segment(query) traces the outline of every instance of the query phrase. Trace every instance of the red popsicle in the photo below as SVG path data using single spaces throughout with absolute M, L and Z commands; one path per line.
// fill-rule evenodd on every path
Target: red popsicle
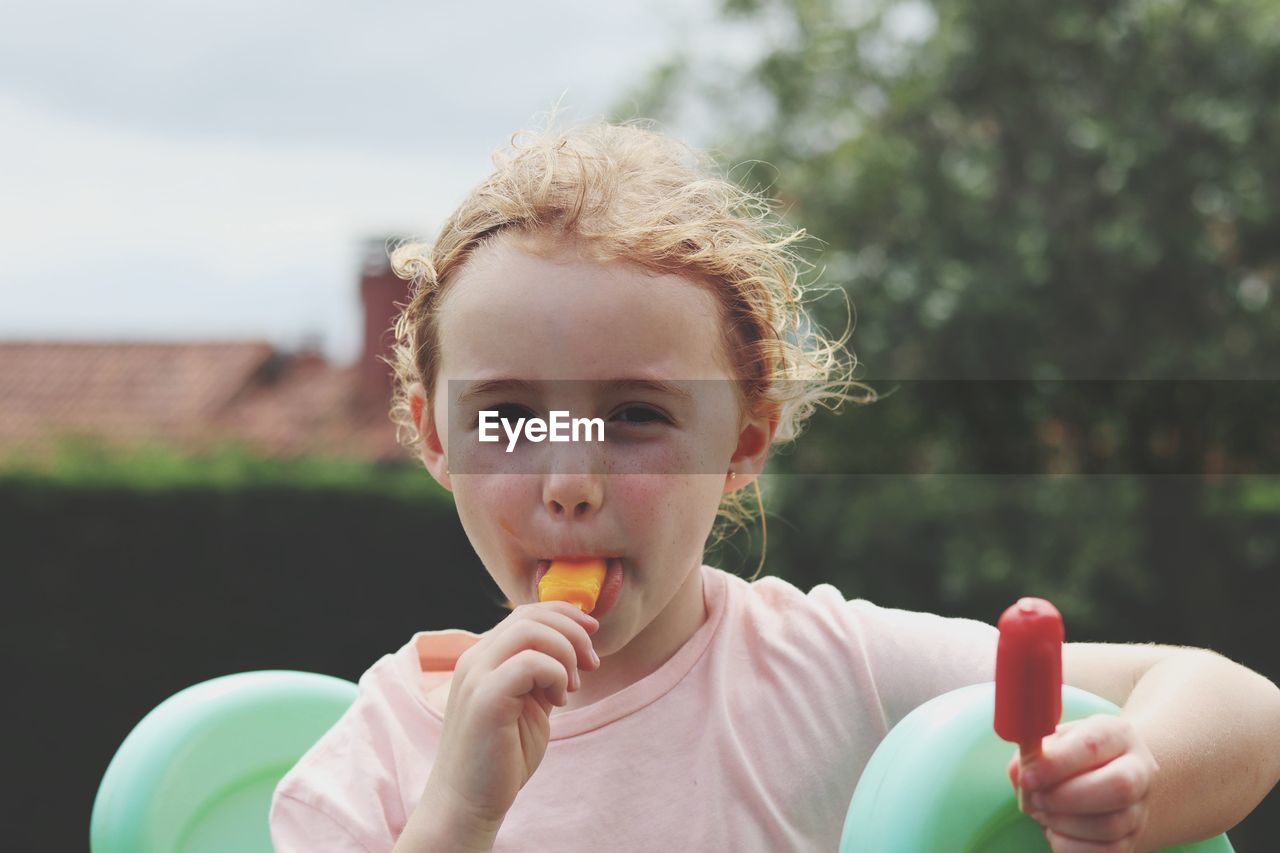
M 1040 754 L 1041 739 L 1054 732 L 1062 714 L 1062 649 L 1064 630 L 1060 612 L 1045 599 L 1024 597 L 1004 612 L 998 623 L 1000 633 L 997 651 L 994 729 L 1001 739 L 1019 744 L 1021 767 Z M 1018 788 L 1019 809 L 1023 808 L 1022 788 Z

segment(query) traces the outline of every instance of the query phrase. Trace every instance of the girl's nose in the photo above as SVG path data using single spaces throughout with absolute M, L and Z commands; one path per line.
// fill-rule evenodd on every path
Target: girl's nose
M 590 504 L 586 501 L 582 501 L 575 505 L 573 513 L 575 517 L 587 515 L 590 511 Z M 554 510 L 557 515 L 567 513 L 566 508 L 558 502 L 553 501 Z
M 565 516 L 575 518 L 586 517 L 598 511 L 603 500 L 603 490 L 599 478 L 587 475 L 557 474 L 549 476 L 544 489 L 544 502 L 551 514 L 556 517 Z

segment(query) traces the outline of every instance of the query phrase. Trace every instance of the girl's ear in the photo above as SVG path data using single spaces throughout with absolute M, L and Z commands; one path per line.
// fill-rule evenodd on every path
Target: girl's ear
M 427 399 L 425 387 L 419 382 L 414 382 L 408 390 L 409 404 L 414 422 L 420 437 L 419 453 L 428 471 L 446 490 L 451 490 L 451 478 L 444 446 L 434 424 L 431 407 Z
M 763 414 L 747 418 L 740 433 L 738 444 L 730 461 L 730 469 L 735 473 L 732 478 L 726 477 L 725 491 L 730 492 L 753 481 L 762 471 L 779 422 L 778 410 L 774 408 Z

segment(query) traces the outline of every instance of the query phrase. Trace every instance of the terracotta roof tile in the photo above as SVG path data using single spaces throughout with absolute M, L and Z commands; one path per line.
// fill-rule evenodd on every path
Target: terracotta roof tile
M 135 445 L 157 443 L 199 451 L 220 440 L 239 439 L 271 455 L 321 453 L 376 460 L 405 459 L 405 453 L 397 446 L 385 403 L 360 403 L 358 370 L 332 366 L 318 356 L 282 354 L 265 342 L 189 343 L 0 343 L 0 453 L 34 453 L 48 447 L 56 436 L 75 434 L 108 444 Z

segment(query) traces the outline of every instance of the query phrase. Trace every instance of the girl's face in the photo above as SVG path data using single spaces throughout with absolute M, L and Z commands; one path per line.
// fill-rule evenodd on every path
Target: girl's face
M 421 426 L 424 462 L 439 482 L 454 493 L 460 519 L 475 550 L 505 595 L 515 605 L 538 601 L 536 582 L 539 560 L 577 556 L 621 557 L 624 577 L 619 595 L 601 618 L 594 648 L 603 658 L 636 640 L 652 654 L 672 653 L 704 621 L 699 565 L 723 493 L 749 483 L 762 467 L 775 424 L 745 417 L 738 402 L 713 295 L 684 278 L 654 274 L 628 263 L 586 261 L 564 246 L 535 254 L 527 238 L 505 236 L 478 250 L 454 278 L 439 307 L 440 357 L 435 392 Z M 531 442 L 522 436 L 509 454 L 507 433 L 499 427 L 497 443 L 480 443 L 479 411 L 498 411 L 503 419 L 549 418 L 552 409 L 604 420 L 604 442 Z M 478 383 L 506 379 L 528 382 L 474 393 Z M 668 383 L 674 392 L 622 383 L 636 379 Z

